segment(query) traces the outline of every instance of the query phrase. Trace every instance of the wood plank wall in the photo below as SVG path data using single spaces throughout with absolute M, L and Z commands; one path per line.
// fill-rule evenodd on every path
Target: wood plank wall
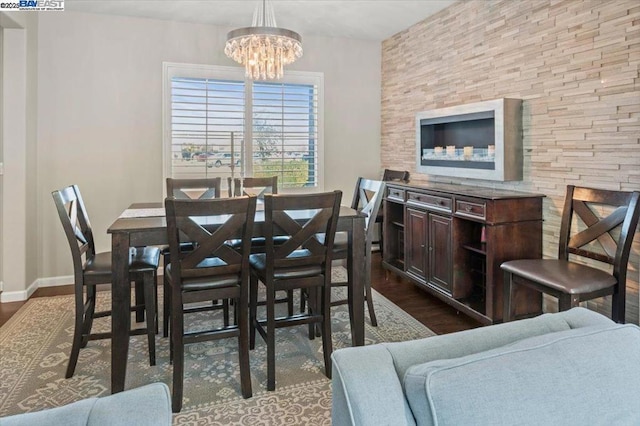
M 542 193 L 547 195 L 544 205 L 544 257 L 555 257 L 562 205 L 566 184 L 573 184 L 623 190 L 640 190 L 640 6 L 636 0 L 465 0 L 457 3 L 435 15 L 384 41 L 382 47 L 382 167 L 411 170 L 412 181 L 417 183 L 429 181 L 461 183 Z M 429 176 L 415 173 L 415 114 L 420 111 L 504 97 L 523 99 L 524 181 L 501 183 Z M 627 322 L 639 323 L 638 290 L 640 258 L 640 236 L 637 232 L 630 259 L 627 287 Z M 600 299 L 588 307 L 609 314 L 609 301 Z M 555 310 L 553 302 L 545 304 L 545 310 Z

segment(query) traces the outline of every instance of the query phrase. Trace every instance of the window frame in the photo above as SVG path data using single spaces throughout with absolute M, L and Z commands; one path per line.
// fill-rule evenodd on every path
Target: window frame
M 244 68 L 225 66 L 163 62 L 162 93 L 162 118 L 163 134 L 162 157 L 162 181 L 163 195 L 166 196 L 166 189 L 164 183 L 167 177 L 171 177 L 172 167 L 172 142 L 171 81 L 173 77 L 214 79 L 221 79 L 243 81 L 250 89 L 245 91 L 245 123 L 252 118 L 246 116 L 246 111 L 253 111 L 252 95 L 253 91 L 253 81 L 245 78 Z M 267 82 L 299 84 L 313 84 L 317 89 L 317 138 L 315 142 L 317 151 L 317 186 L 291 188 L 279 188 L 279 192 L 303 193 L 308 192 L 324 192 L 324 74 L 320 72 L 294 71 L 286 71 L 282 79 Z M 253 161 L 245 161 L 252 155 L 253 125 L 245 125 L 245 132 L 243 141 L 245 156 L 244 160 L 246 176 L 251 176 L 253 169 Z

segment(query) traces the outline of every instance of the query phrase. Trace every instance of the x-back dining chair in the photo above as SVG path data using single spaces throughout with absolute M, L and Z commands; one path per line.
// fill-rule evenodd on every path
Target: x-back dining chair
M 332 352 L 330 306 L 331 281 L 330 266 L 333 250 L 333 245 L 342 195 L 339 191 L 318 194 L 286 195 L 265 195 L 265 227 L 266 249 L 264 253 L 250 254 L 251 274 L 250 305 L 250 347 L 254 349 L 256 329 L 267 343 L 267 390 L 275 390 L 275 334 L 277 328 L 306 324 L 310 325 L 321 324 L 322 329 L 323 349 L 326 376 L 331 378 L 331 365 L 330 356 Z M 276 291 L 288 290 L 306 289 L 311 296 L 305 312 L 275 317 Z M 257 294 L 259 281 L 263 283 L 266 291 L 266 318 L 258 319 L 257 314 Z M 278 235 L 285 235 L 290 238 L 283 244 L 276 246 L 273 238 Z M 325 234 L 323 241 L 319 241 L 318 234 Z M 307 215 L 303 220 L 301 214 Z
M 194 199 L 198 200 L 211 199 L 216 199 L 221 197 L 221 177 L 214 178 L 193 178 L 189 179 L 175 178 L 166 178 L 166 189 L 167 197 L 183 200 L 187 200 Z M 170 295 L 167 290 L 168 286 L 166 279 L 167 275 L 165 271 L 163 278 L 163 337 L 168 337 L 169 313 Z M 163 263 L 166 267 L 170 262 L 170 251 L 168 245 L 162 249 Z M 225 318 L 228 318 L 228 306 L 227 302 L 223 301 L 219 306 L 217 303 L 212 304 L 214 308 L 221 308 L 225 310 Z M 186 251 L 194 250 L 193 242 L 181 242 L 181 250 Z
M 384 196 L 385 183 L 381 181 L 372 180 L 359 177 L 357 180 L 351 205 L 352 209 L 357 210 L 366 215 L 365 222 L 365 280 L 364 285 L 368 311 L 372 325 L 377 327 L 377 320 L 374 309 L 371 286 L 371 252 L 373 240 L 374 228 L 374 224 Z M 340 287 L 351 286 L 353 281 L 353 266 L 348 255 L 349 243 L 347 234 L 343 232 L 338 232 L 335 237 L 332 260 L 347 259 L 347 281 L 343 282 L 332 282 L 332 287 Z M 331 300 L 331 307 L 348 303 L 348 299 Z M 304 304 L 308 294 L 304 291 L 301 296 L 301 307 L 304 308 Z
M 500 265 L 504 272 L 503 317 L 505 322 L 512 318 L 512 301 L 519 285 L 525 286 L 558 298 L 559 311 L 564 311 L 576 306 L 583 301 L 612 294 L 612 320 L 621 323 L 625 322 L 626 277 L 630 250 L 640 215 L 640 191 L 630 192 L 578 187 L 569 184 L 567 188 L 561 224 L 557 259 L 525 259 L 508 261 Z M 607 268 L 597 267 L 598 263 L 607 265 Z
M 259 188 L 263 190 L 259 194 L 255 194 L 259 199 L 263 199 L 266 194 L 278 194 L 278 179 L 277 175 L 269 177 L 256 177 L 234 178 L 233 181 L 231 177 L 228 178 L 229 196 L 238 196 L 245 195 L 243 193 L 245 188 L 249 188 L 254 189 Z
M 220 176 L 215 178 L 205 178 L 187 179 L 167 178 L 166 181 L 167 197 L 172 197 L 178 199 L 213 199 L 221 197 L 221 180 Z
M 71 250 L 74 269 L 75 314 L 73 342 L 65 378 L 72 377 L 76 367 L 80 350 L 91 340 L 110 338 L 112 333 L 91 333 L 94 318 L 109 316 L 111 311 L 95 312 L 98 292 L 96 286 L 100 284 L 110 284 L 112 280 L 111 252 L 96 253 L 92 229 L 84 203 L 77 185 L 73 185 L 51 192 L 54 202 Z M 147 334 L 148 338 L 150 365 L 155 365 L 156 296 L 156 274 L 159 262 L 160 250 L 154 247 L 131 247 L 130 252 L 129 274 L 132 280 L 136 282 L 136 287 L 142 286 L 144 294 L 144 308 L 146 312 L 146 329 L 131 330 L 131 334 Z M 141 307 L 134 305 L 133 310 L 139 311 Z
M 256 197 L 240 197 L 212 200 L 180 200 L 167 198 L 165 202 L 168 238 L 171 254 L 171 262 L 166 268 L 167 280 L 171 297 L 171 351 L 173 363 L 173 382 L 172 405 L 174 413 L 181 410 L 183 395 L 184 348 L 186 344 L 233 337 L 238 338 L 241 391 L 243 397 L 248 398 L 252 395 L 249 365 L 249 326 L 248 319 L 249 263 L 250 243 L 255 215 Z M 215 300 L 234 300 L 236 322 L 229 324 L 225 316 L 222 326 L 212 325 L 210 329 L 185 331 L 185 314 L 196 310 L 186 309 L 187 304 Z M 217 215 L 228 216 L 226 220 L 214 229 L 206 228 L 209 217 Z M 230 237 L 240 238 L 243 242 L 240 250 L 233 249 L 226 243 Z M 183 251 L 180 245 L 185 239 L 196 243 L 192 251 Z

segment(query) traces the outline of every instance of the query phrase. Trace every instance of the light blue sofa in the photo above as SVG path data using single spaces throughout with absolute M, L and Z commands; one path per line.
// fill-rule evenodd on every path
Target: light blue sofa
M 170 393 L 168 387 L 163 383 L 155 383 L 105 397 L 85 399 L 65 406 L 41 411 L 0 418 L 0 426 L 84 426 L 88 425 L 103 426 L 146 426 L 160 426 L 171 425 L 172 418 Z
M 333 393 L 332 422 L 333 426 L 350 425 L 569 425 L 640 425 L 640 327 L 630 324 L 616 324 L 604 316 L 583 308 L 575 308 L 569 311 L 407 342 L 381 344 L 336 350 L 333 355 L 332 389 Z

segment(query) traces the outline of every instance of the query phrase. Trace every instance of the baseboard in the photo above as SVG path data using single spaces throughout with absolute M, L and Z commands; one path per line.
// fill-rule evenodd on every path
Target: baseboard
M 37 280 L 30 285 L 27 289 L 18 291 L 3 291 L 0 296 L 0 302 L 3 303 L 22 301 L 27 300 L 37 289 Z
M 52 277 L 44 278 L 40 278 L 36 280 L 37 288 L 44 287 L 52 287 L 66 285 L 70 285 L 74 283 L 74 277 L 72 274 L 67 276 Z
M 36 279 L 27 289 L 18 291 L 9 291 L 11 292 L 3 291 L 0 295 L 0 303 L 4 303 L 22 301 L 28 300 L 38 288 L 59 286 L 72 284 L 74 281 L 74 277 L 71 275 L 68 276 L 52 277 Z

